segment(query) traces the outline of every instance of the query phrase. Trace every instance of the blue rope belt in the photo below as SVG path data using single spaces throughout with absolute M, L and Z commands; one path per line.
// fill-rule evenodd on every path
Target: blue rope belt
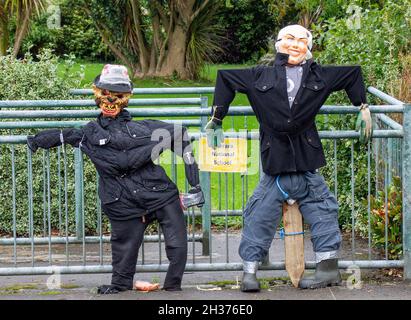
M 280 187 L 279 179 L 280 181 L 280 176 L 279 174 L 276 178 L 276 184 L 278 188 L 282 194 L 285 200 L 289 199 L 289 194 L 283 190 L 281 186 Z
M 304 231 L 300 232 L 295 232 L 285 233 L 284 228 L 279 229 L 279 233 L 280 239 L 284 240 L 286 236 L 304 235 Z M 280 184 L 280 176 L 279 174 L 276 178 L 276 184 L 278 188 L 282 194 L 286 201 L 287 200 L 289 199 L 289 194 L 284 190 L 282 188 Z
M 294 232 L 286 233 L 284 230 L 284 228 L 281 228 L 279 231 L 279 233 L 280 239 L 284 240 L 285 238 L 285 236 L 289 236 L 302 235 L 304 234 L 304 231 L 300 232 Z

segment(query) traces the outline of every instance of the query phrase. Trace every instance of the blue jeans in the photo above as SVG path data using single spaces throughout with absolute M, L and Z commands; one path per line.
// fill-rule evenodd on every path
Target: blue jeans
M 338 250 L 341 242 L 341 236 L 338 221 L 338 204 L 335 197 L 329 190 L 323 177 L 319 174 L 311 171 L 301 173 L 291 173 L 281 174 L 279 182 L 282 189 L 289 194 L 290 198 L 297 200 L 305 223 L 309 224 L 314 252 L 325 252 Z M 246 261 L 262 261 L 267 254 L 282 216 L 282 205 L 285 200 L 284 196 L 276 184 L 276 176 L 264 175 L 247 204 L 243 214 L 244 224 L 239 250 L 240 257 Z

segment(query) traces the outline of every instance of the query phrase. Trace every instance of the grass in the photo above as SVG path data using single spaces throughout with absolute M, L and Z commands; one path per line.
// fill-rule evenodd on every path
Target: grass
M 13 285 L 4 287 L 0 287 L 0 290 L 3 291 L 11 291 L 28 290 L 33 290 L 38 289 L 38 285 L 36 284 L 17 284 Z
M 47 291 L 39 293 L 39 295 L 44 296 L 55 295 L 59 295 L 65 293 L 61 291 Z
M 261 289 L 268 289 L 275 286 L 282 285 L 291 285 L 291 280 L 287 277 L 273 277 L 271 278 L 258 278 L 258 279 L 260 283 Z M 236 280 L 230 280 L 212 281 L 207 284 L 212 285 L 224 288 L 227 287 L 229 288 L 233 286 L 238 285 L 242 282 L 240 278 L 238 284 Z
M 17 294 L 24 290 L 38 290 L 39 288 L 37 284 L 16 284 L 12 285 L 3 287 L 0 287 L 0 295 L 10 295 Z
M 30 283 L 26 283 L 28 284 L 15 284 L 10 286 L 4 287 L 0 287 L 0 291 L 4 291 L 10 293 L 15 293 L 21 290 L 34 290 L 38 289 L 38 285 Z
M 209 64 L 211 65 L 206 65 L 201 74 L 199 80 L 182 80 L 171 78 L 154 78 L 134 79 L 133 83 L 135 87 L 145 88 L 160 87 L 193 87 L 214 86 L 217 72 L 218 69 L 229 69 L 247 67 L 246 65 L 220 64 Z M 99 63 L 84 61 L 77 61 L 73 66 L 71 70 L 74 73 L 83 70 L 84 72 L 84 78 L 82 81 L 81 86 L 88 89 L 97 75 L 99 75 L 105 63 Z M 63 66 L 59 65 L 59 71 L 62 75 L 63 72 Z
M 242 178 L 239 173 L 227 174 L 211 173 L 211 182 L 212 208 L 223 210 L 240 209 L 244 207 L 249 195 L 250 195 L 257 184 L 259 179 L 258 174 L 250 174 Z M 137 79 L 133 81 L 135 88 L 164 87 L 210 87 L 214 86 L 218 69 L 229 69 L 247 67 L 246 65 L 236 65 L 218 64 L 216 65 L 207 65 L 204 69 L 199 80 L 179 80 L 170 78 L 166 79 L 160 78 Z M 99 74 L 105 63 L 91 63 L 84 61 L 80 61 L 75 64 L 71 70 L 72 73 L 84 69 L 84 78 L 81 85 L 84 88 L 90 88 L 95 77 Z M 255 117 L 247 117 L 239 116 L 237 117 L 226 117 L 223 126 L 224 130 L 235 129 L 235 130 L 242 129 L 246 126 L 250 130 L 259 128 Z M 177 169 L 177 185 L 181 191 L 185 191 L 186 183 L 183 164 L 180 160 Z M 170 152 L 167 152 L 162 155 L 160 164 L 164 167 L 167 173 L 171 176 Z M 248 98 L 242 94 L 237 94 L 232 104 L 234 106 L 245 106 L 249 105 Z M 241 227 L 241 219 L 238 217 L 229 218 L 228 226 L 237 228 Z M 160 94 L 158 95 L 142 95 L 141 98 L 160 98 L 179 97 L 171 94 Z M 225 217 L 213 217 L 213 224 L 221 227 L 225 226 Z M 241 186 L 243 182 L 248 181 L 248 190 L 247 194 L 243 194 Z M 212 104 L 213 94 L 207 94 L 209 105 Z M 197 155 L 197 143 L 194 143 L 194 150 Z M 253 158 L 253 164 L 259 160 Z M 251 152 L 251 147 L 249 142 L 249 152 Z M 59 70 L 62 72 L 62 65 Z
M 234 285 L 237 285 L 237 281 L 235 280 L 223 280 L 219 281 L 212 281 L 207 283 L 207 284 L 222 287 Z
M 25 290 L 42 290 L 42 288 L 37 284 L 16 284 L 12 285 L 3 287 L 0 287 L 0 295 L 12 295 L 20 293 Z M 45 296 L 50 295 L 57 295 L 65 293 L 63 291 L 53 290 L 48 290 L 46 291 L 42 291 L 37 294 Z M 81 286 L 74 284 L 62 284 L 60 289 L 73 289 L 80 288 Z
M 81 286 L 74 284 L 61 284 L 61 289 L 72 289 L 81 288 Z

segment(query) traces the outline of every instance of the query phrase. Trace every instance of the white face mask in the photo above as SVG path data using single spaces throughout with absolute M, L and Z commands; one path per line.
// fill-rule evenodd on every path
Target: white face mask
M 310 50 L 312 46 L 312 36 L 310 32 L 305 28 L 299 25 L 290 25 L 280 30 L 275 47 L 278 52 L 290 55 L 289 56 L 288 63 L 290 64 L 297 65 L 304 61 L 304 60 L 309 59 L 312 57 Z

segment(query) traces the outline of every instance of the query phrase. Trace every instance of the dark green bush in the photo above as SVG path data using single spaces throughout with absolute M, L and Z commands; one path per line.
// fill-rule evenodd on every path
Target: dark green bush
M 403 64 L 401 60 L 408 52 L 410 45 L 410 9 L 409 2 L 392 0 L 385 1 L 383 6 L 373 5 L 363 6 L 357 11 L 360 25 L 359 29 L 349 27 L 347 17 L 337 19 L 331 18 L 314 27 L 314 33 L 321 36 L 314 39 L 318 48 L 323 50 L 315 55 L 319 62 L 325 64 L 356 64 L 361 65 L 366 84 L 373 86 L 394 96 L 399 93 Z M 338 198 L 340 206 L 340 223 L 344 229 L 350 230 L 353 228 L 359 231 L 361 235 L 368 237 L 368 213 L 366 203 L 368 204 L 367 147 L 359 145 L 358 141 L 354 141 L 354 176 L 355 180 L 354 199 L 353 205 L 351 190 L 351 142 L 347 140 L 338 141 Z M 391 191 L 398 195 L 398 182 L 394 178 L 390 187 L 389 206 L 396 208 L 390 211 L 389 242 L 389 257 L 398 257 L 401 253 L 401 216 L 397 214 L 401 206 L 401 197 L 391 195 Z M 381 190 L 376 190 L 376 178 L 380 181 L 385 177 L 376 176 L 375 157 L 376 151 L 375 144 L 371 144 L 371 151 L 374 156 L 371 159 L 371 195 L 380 195 L 377 199 L 372 198 L 372 213 L 371 217 L 372 243 L 381 247 L 385 240 L 385 234 L 382 229 L 381 215 L 374 212 L 381 212 Z M 326 124 L 323 116 L 322 130 L 345 129 L 353 130 L 355 115 L 346 116 L 328 116 Z M 343 92 L 329 98 L 328 104 L 349 104 L 347 97 Z M 334 167 L 331 165 L 324 169 L 323 173 L 330 185 L 334 186 Z M 331 142 L 325 149 L 329 164 L 334 161 L 333 147 Z M 378 99 L 368 95 L 369 103 L 379 103 Z M 352 225 L 351 213 L 354 214 L 355 226 Z M 379 165 L 384 167 L 383 159 Z
M 72 97 L 69 92 L 69 89 L 79 86 L 83 75 L 80 73 L 72 73 L 71 69 L 74 63 L 72 56 L 67 56 L 63 63 L 64 67 L 62 73 L 58 71 L 59 58 L 49 50 L 45 50 L 35 57 L 28 53 L 21 59 L 14 59 L 11 55 L 5 56 L 0 56 L 0 100 L 28 100 L 51 99 L 68 99 Z
M 401 69 L 400 59 L 402 54 L 409 52 L 411 35 L 410 21 L 410 1 L 390 0 L 385 2 L 382 7 L 375 5 L 357 9 L 358 15 L 357 20 L 351 21 L 349 16 L 339 19 L 331 18 L 319 25 L 314 27 L 314 33 L 322 36 L 315 40 L 322 50 L 317 56 L 317 60 L 322 63 L 349 64 L 358 64 L 362 66 L 364 75 L 367 83 L 395 96 Z
M 62 62 L 47 49 L 35 58 L 27 53 L 24 58 L 19 60 L 9 56 L 0 57 L 0 100 L 11 100 L 70 99 L 69 89 L 79 86 L 83 76 L 78 72 L 70 72 L 74 61 L 69 58 Z M 23 145 L 2 144 L 0 148 L 0 177 L 2 193 L 0 191 L 0 233 L 10 234 L 13 230 L 13 218 L 16 222 L 16 233 L 20 236 L 29 236 L 29 209 L 28 192 L 27 147 Z M 65 220 L 64 179 L 63 175 L 64 171 L 63 154 L 60 152 L 60 166 L 59 166 L 57 149 L 48 152 L 40 150 L 32 156 L 33 180 L 33 195 L 34 233 L 40 235 L 48 234 L 48 215 L 50 210 L 51 220 L 51 230 L 57 229 Z M 84 169 L 85 203 L 85 216 L 86 232 L 90 233 L 97 229 L 97 214 L 96 173 L 93 165 L 86 158 Z M 68 212 L 69 232 L 72 233 L 75 229 L 74 172 L 73 159 L 73 148 L 67 147 L 68 168 L 67 173 L 68 184 L 67 189 L 68 199 L 67 204 Z M 12 129 L 8 130 L 0 130 L 0 135 L 25 135 L 34 134 L 41 129 Z M 56 66 L 60 63 L 64 65 L 63 71 L 59 73 Z M 47 162 L 50 162 L 50 171 L 45 170 Z M 15 190 L 13 190 L 13 170 L 15 178 Z M 14 154 L 14 166 L 13 168 L 12 154 Z M 51 178 L 48 184 L 47 174 Z M 48 204 L 49 194 L 50 189 L 50 204 Z M 34 119 L 21 119 L 29 121 Z
M 359 219 L 355 229 L 364 237 L 368 237 L 368 225 L 370 225 L 371 242 L 374 246 L 383 250 L 387 249 L 387 255 L 389 259 L 400 259 L 402 255 L 403 244 L 402 235 L 402 186 L 400 177 L 394 175 L 391 186 L 387 186 L 387 198 L 383 189 L 375 195 L 371 195 L 370 200 L 370 213 L 368 218 L 368 201 L 364 199 L 361 210 L 357 212 L 356 218 Z M 388 199 L 386 204 L 385 199 Z M 387 233 L 387 238 L 385 237 Z
M 240 63 L 249 62 L 254 63 L 267 51 L 269 44 L 269 39 L 272 34 L 275 22 L 273 16 L 268 9 L 268 4 L 263 1 L 257 0 L 231 0 L 232 5 L 224 8 L 221 13 L 219 23 L 225 32 L 225 39 L 220 45 L 225 51 L 218 55 L 217 62 L 230 63 Z
M 100 34 L 96 28 L 93 21 L 87 14 L 82 7 L 80 2 L 76 0 L 64 0 L 59 4 L 61 11 L 61 28 L 57 29 L 49 29 L 47 25 L 47 20 L 49 16 L 48 12 L 43 13 L 40 17 L 36 17 L 33 21 L 29 32 L 23 43 L 22 52 L 32 51 L 36 55 L 41 49 L 48 48 L 53 49 L 56 55 L 63 56 L 66 54 L 73 54 L 78 59 L 82 59 L 96 61 L 113 61 L 114 58 L 107 46 L 102 40 Z

